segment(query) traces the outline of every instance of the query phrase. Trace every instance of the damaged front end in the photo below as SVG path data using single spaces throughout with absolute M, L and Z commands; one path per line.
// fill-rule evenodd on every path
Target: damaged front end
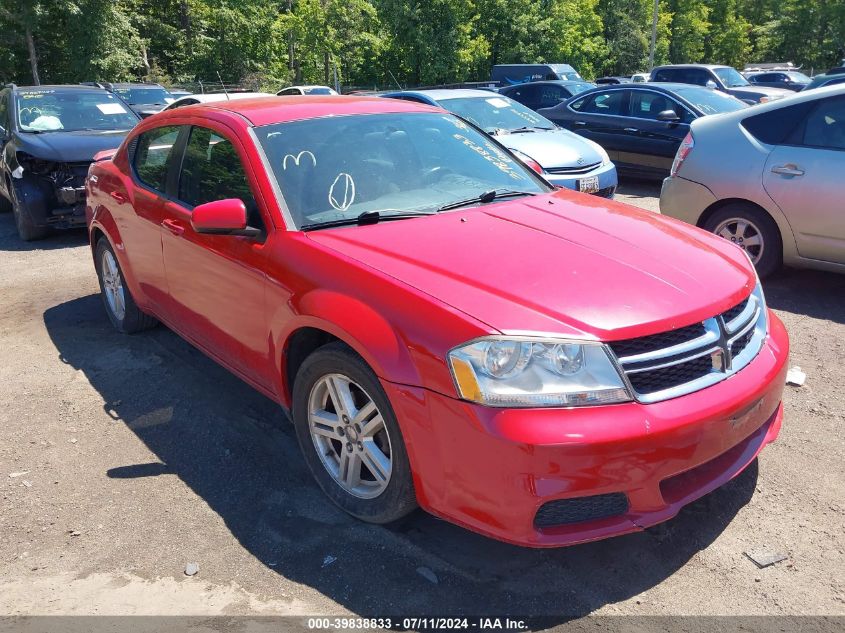
M 18 165 L 12 172 L 17 194 L 24 202 L 33 220 L 37 225 L 58 228 L 71 228 L 85 226 L 85 180 L 90 162 L 56 162 L 39 159 L 19 151 L 16 156 Z

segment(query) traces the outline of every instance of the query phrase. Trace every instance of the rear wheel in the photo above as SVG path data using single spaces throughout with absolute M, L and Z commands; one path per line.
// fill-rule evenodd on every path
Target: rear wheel
M 104 306 L 111 322 L 118 331 L 129 334 L 141 331 L 153 327 L 157 324 L 157 320 L 141 311 L 138 307 L 125 283 L 124 278 L 116 257 L 108 241 L 101 237 L 96 246 L 96 265 Z
M 342 343 L 332 343 L 317 350 L 306 359 L 295 378 L 293 393 L 293 416 L 300 447 L 311 472 L 326 495 L 344 511 L 364 521 L 381 524 L 398 520 L 417 508 L 409 463 L 402 436 L 391 406 L 376 376 L 363 360 Z
M 755 206 L 745 203 L 732 203 L 723 207 L 708 218 L 704 225 L 705 229 L 736 244 L 746 251 L 761 277 L 767 276 L 777 271 L 782 266 L 782 243 L 778 227 L 769 215 Z
M 33 241 L 42 239 L 48 234 L 48 228 L 37 226 L 34 222 L 29 211 L 20 197 L 12 181 L 8 181 L 8 189 L 10 197 L 10 203 L 15 220 L 17 231 L 20 238 L 24 241 Z

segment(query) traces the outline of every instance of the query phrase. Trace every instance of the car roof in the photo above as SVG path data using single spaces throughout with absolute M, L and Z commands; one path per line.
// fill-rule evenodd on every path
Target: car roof
M 75 84 L 57 85 L 48 85 L 26 86 L 7 86 L 8 88 L 12 88 L 13 90 L 36 91 L 68 91 L 91 92 L 108 92 L 103 88 L 92 85 Z
M 700 86 L 693 84 L 688 84 L 677 82 L 638 82 L 636 83 L 631 82 L 627 83 L 600 85 L 597 87 L 581 93 L 577 96 L 582 96 L 591 92 L 602 92 L 610 90 L 631 90 L 652 89 L 657 91 L 670 93 L 679 90 L 688 90 L 692 88 L 707 90 L 704 86 Z
M 319 95 L 293 95 L 282 97 L 275 96 L 223 101 L 193 105 L 169 111 L 160 116 L 176 116 L 189 113 L 194 114 L 202 110 L 230 112 L 241 117 L 254 126 L 259 126 L 298 120 L 347 115 L 412 112 L 441 111 L 431 106 L 403 100 L 370 97 Z
M 160 84 L 154 83 L 123 82 L 119 83 L 111 83 L 110 85 L 114 88 L 129 88 L 133 87 L 142 88 L 164 88 Z
M 681 68 L 705 68 L 709 69 L 728 68 L 734 68 L 728 65 L 714 64 L 670 64 L 666 65 L 655 67 L 652 72 L 662 69 Z
M 585 80 L 571 80 L 560 79 L 556 80 L 541 80 L 521 83 L 500 88 L 500 90 L 504 90 L 518 88 L 522 86 L 535 85 L 561 85 L 563 86 L 575 84 L 590 84 L 595 83 Z

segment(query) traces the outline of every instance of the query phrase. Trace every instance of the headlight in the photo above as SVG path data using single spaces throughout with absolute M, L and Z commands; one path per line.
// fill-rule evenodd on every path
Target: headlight
M 491 337 L 472 342 L 449 351 L 448 359 L 459 396 L 463 399 L 494 407 L 562 407 L 606 404 L 630 401 L 631 397 L 605 346 L 598 343 L 575 342 L 566 340 L 507 337 Z
M 602 146 L 595 142 L 588 139 L 585 139 L 600 155 L 602 159 L 602 166 L 606 165 L 610 163 L 610 159 L 608 154 L 606 150 Z

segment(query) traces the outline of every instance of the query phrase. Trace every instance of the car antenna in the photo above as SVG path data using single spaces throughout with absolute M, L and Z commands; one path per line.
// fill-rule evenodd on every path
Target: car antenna
M 391 77 L 398 87 L 400 91 L 403 91 L 404 89 L 398 81 L 390 69 L 387 69 Z
M 222 81 L 222 78 L 218 70 L 216 73 L 221 84 L 221 86 L 225 95 L 227 100 L 230 100 L 230 97 L 226 89 L 225 85 Z

